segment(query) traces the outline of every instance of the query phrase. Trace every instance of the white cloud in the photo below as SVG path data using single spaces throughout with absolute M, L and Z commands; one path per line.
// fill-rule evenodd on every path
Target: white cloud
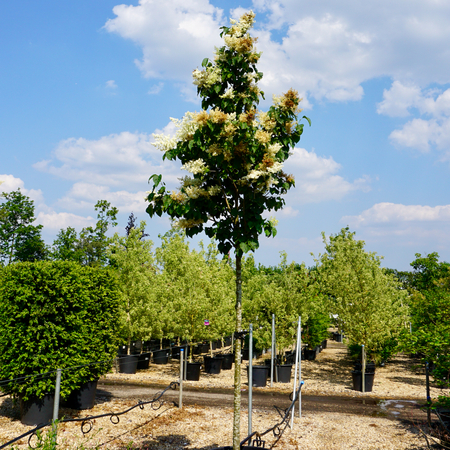
M 105 86 L 107 89 L 114 90 L 118 88 L 118 87 L 115 81 L 114 80 L 110 80 L 106 82 Z
M 257 15 L 255 35 L 259 37 L 258 49 L 263 52 L 260 67 L 265 76 L 262 85 L 269 99 L 272 93 L 279 93 L 293 87 L 314 97 L 337 101 L 360 100 L 363 94 L 362 83 L 373 78 L 388 76 L 403 83 L 410 82 L 423 87 L 432 83 L 446 83 L 450 81 L 450 59 L 448 55 L 450 3 L 441 1 L 393 2 L 389 0 L 374 2 L 361 2 L 357 0 L 328 0 L 299 4 L 297 0 L 253 0 L 255 12 L 264 12 L 267 16 Z M 136 63 L 146 77 L 163 77 L 184 82 L 188 80 L 191 72 L 206 56 L 211 57 L 214 45 L 222 45 L 218 35 L 219 27 L 227 23 L 222 11 L 206 0 L 176 0 L 161 2 L 154 0 L 140 0 L 137 6 L 119 5 L 114 8 L 115 17 L 104 24 L 107 30 L 134 41 L 142 48 L 143 58 Z M 243 11 L 241 7 L 231 11 L 233 17 Z
M 177 182 L 174 173 L 176 169 L 176 164 L 169 161 L 162 161 L 162 153 L 152 145 L 153 137 L 144 133 L 137 133 L 124 132 L 102 137 L 97 140 L 90 140 L 82 138 L 70 138 L 59 143 L 53 154 L 52 160 L 40 161 L 32 166 L 37 169 L 65 179 L 80 182 L 92 183 L 103 186 L 120 187 L 132 190 L 143 190 L 147 188 L 148 177 L 155 173 L 161 173 L 165 175 L 165 179 L 170 183 Z
M 369 209 L 364 211 L 359 216 L 346 216 L 342 218 L 342 222 L 348 223 L 356 227 L 362 227 L 373 226 L 383 224 L 398 224 L 416 222 L 450 222 L 450 205 L 435 206 L 435 207 L 419 205 L 407 205 L 384 202 L 376 204 Z
M 211 56 L 215 45 L 219 45 L 220 41 L 218 34 L 219 27 L 223 25 L 222 10 L 213 6 L 206 0 L 174 0 L 162 2 L 158 0 L 140 0 L 137 6 L 121 4 L 116 6 L 112 9 L 116 17 L 107 21 L 105 25 L 106 30 L 117 34 L 138 44 L 143 50 L 143 58 L 135 63 L 146 77 L 161 78 L 166 78 L 185 81 L 190 75 L 191 71 L 207 56 Z
M 290 198 L 289 202 L 302 203 L 313 203 L 331 200 L 339 200 L 349 193 L 356 190 L 361 190 L 365 191 L 370 190 L 370 180 L 364 177 L 352 182 L 348 181 L 336 173 L 341 169 L 341 165 L 334 161 L 333 157 L 320 157 L 314 152 L 309 152 L 302 148 L 295 148 L 292 155 L 284 169 L 287 172 L 293 172 L 296 182 L 296 188 L 289 194 Z
M 56 233 L 60 230 L 68 227 L 72 227 L 78 231 L 85 227 L 94 225 L 96 221 L 90 216 L 86 217 L 77 215 L 71 213 L 63 212 L 58 213 L 53 211 L 48 213 L 40 212 L 37 216 L 37 223 L 42 224 L 46 232 L 51 232 Z M 92 209 L 92 204 L 90 206 Z
M 10 174 L 0 174 L 0 181 L 2 182 L 0 185 L 0 192 L 4 192 L 8 193 L 20 189 L 22 194 L 27 196 L 34 201 L 36 207 L 40 207 L 43 203 L 43 195 L 41 189 L 26 189 L 24 181 L 19 178 L 17 178 Z
M 390 134 L 390 139 L 394 144 L 415 149 L 427 153 L 433 145 L 442 152 L 441 160 L 450 160 L 450 88 L 444 91 L 436 89 L 421 90 L 418 86 L 405 84 L 395 81 L 390 89 L 383 92 L 383 102 L 378 104 L 378 112 L 392 117 L 397 116 L 407 116 L 415 113 L 420 116 L 410 120 L 401 127 Z
M 149 89 L 148 94 L 153 95 L 159 94 L 163 88 L 164 87 L 164 83 L 162 82 L 157 83 L 159 84 L 154 85 Z

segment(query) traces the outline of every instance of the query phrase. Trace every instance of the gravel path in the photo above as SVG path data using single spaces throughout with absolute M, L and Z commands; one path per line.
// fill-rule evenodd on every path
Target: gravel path
M 328 449 L 332 450 L 365 449 L 419 450 L 427 447 L 418 427 L 426 418 L 417 406 L 425 397 L 425 377 L 423 368 L 414 366 L 416 362 L 403 355 L 397 357 L 383 368 L 377 368 L 373 392 L 364 394 L 353 390 L 350 373 L 352 366 L 343 344 L 329 342 L 329 346 L 318 357 L 317 361 L 302 361 L 302 378 L 305 382 L 302 398 L 302 418 L 296 414 L 293 430 L 287 428 L 276 448 L 282 449 Z M 135 448 L 156 450 L 169 449 L 208 450 L 220 445 L 230 445 L 232 432 L 232 407 L 229 401 L 233 380 L 233 371 L 223 371 L 218 375 L 202 374 L 200 382 L 184 382 L 185 397 L 183 409 L 176 408 L 170 401 L 156 411 L 147 406 L 143 410 L 136 408 L 122 417 L 118 425 L 113 425 L 107 418 L 96 419 L 92 431 L 83 437 L 78 424 L 62 424 L 58 432 L 59 449 L 130 449 Z M 149 369 L 133 375 L 110 373 L 100 380 L 97 405 L 91 410 L 78 412 L 62 408 L 60 413 L 66 417 L 94 415 L 109 412 L 119 412 L 136 404 L 136 398 L 150 399 L 153 391 L 178 379 L 179 362 L 167 365 L 151 365 Z M 253 429 L 262 432 L 280 421 L 280 416 L 272 405 L 287 407 L 286 397 L 292 389 L 292 384 L 275 383 L 273 387 L 254 388 Z M 4 397 L 0 404 L 0 444 L 32 428 L 20 424 L 18 408 L 9 397 Z M 246 437 L 248 430 L 248 417 L 245 399 L 247 395 L 246 374 L 243 368 L 243 399 L 241 437 Z M 275 440 L 271 433 L 265 437 L 267 449 Z M 442 394 L 440 389 L 432 387 L 432 397 Z M 177 400 L 178 392 L 173 392 L 167 397 Z M 24 439 L 17 448 L 28 448 Z

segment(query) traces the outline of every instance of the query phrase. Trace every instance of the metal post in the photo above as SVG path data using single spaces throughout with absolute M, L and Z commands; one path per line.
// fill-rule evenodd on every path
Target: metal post
M 52 425 L 54 435 L 53 436 L 53 440 L 55 445 L 56 445 L 57 433 L 57 428 L 56 423 L 58 419 L 59 409 L 60 390 L 61 380 L 61 369 L 57 369 L 56 381 L 55 390 L 54 404 L 53 413 L 53 427 Z
M 179 408 L 181 409 L 183 405 L 182 404 L 183 383 L 184 373 L 184 348 L 180 348 L 180 383 L 179 388 L 180 386 L 179 393 Z
M 253 354 L 253 327 L 251 323 L 249 326 L 249 359 L 248 378 L 249 382 L 248 401 L 248 435 L 252 435 L 252 384 L 253 386 L 252 379 L 252 368 L 253 362 L 252 364 Z
M 427 415 L 428 425 L 431 426 L 431 413 L 430 409 L 431 403 L 430 389 L 429 378 L 429 363 L 427 360 L 425 364 L 426 376 L 426 387 L 427 407 Z
M 301 383 L 301 316 L 298 320 L 297 336 L 296 355 L 295 359 L 294 382 L 293 398 L 295 398 L 296 393 L 297 389 L 297 370 L 299 375 L 299 383 Z M 295 403 L 292 408 L 291 419 L 291 430 L 293 427 L 294 416 L 295 408 Z M 299 396 L 299 417 L 301 417 L 301 390 Z
M 365 393 L 365 376 L 366 362 L 365 347 L 366 346 L 362 345 L 362 392 Z
M 274 373 L 274 365 L 275 345 L 275 314 L 272 314 L 272 338 L 271 357 L 271 370 L 270 383 L 270 387 L 273 387 Z

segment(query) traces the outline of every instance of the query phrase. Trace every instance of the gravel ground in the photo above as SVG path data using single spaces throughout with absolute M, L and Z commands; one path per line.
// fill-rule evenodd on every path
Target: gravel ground
M 103 448 L 110 449 L 176 449 L 205 450 L 224 445 L 230 445 L 232 433 L 232 408 L 225 406 L 184 406 L 182 410 L 168 403 L 156 411 L 145 405 L 143 410 L 136 408 L 121 417 L 119 425 L 113 425 L 108 418 L 96 419 L 92 431 L 83 437 L 78 423 L 61 424 L 58 431 L 58 448 L 71 449 Z M 388 449 L 399 450 L 428 448 L 415 422 L 395 419 L 393 415 L 375 411 L 372 417 L 338 412 L 322 412 L 319 407 L 317 411 L 303 412 L 301 419 L 296 415 L 293 429 L 287 428 L 276 448 L 289 450 L 300 449 L 310 450 L 321 449 L 339 450 L 350 449 Z M 343 344 L 329 342 L 328 348 L 321 352 L 316 361 L 302 361 L 302 378 L 305 382 L 303 395 L 339 396 L 343 398 L 372 399 L 376 398 L 419 401 L 425 400 L 425 377 L 423 368 L 415 366 L 416 362 L 403 355 L 399 355 L 383 368 L 377 368 L 372 393 L 362 393 L 352 390 L 351 373 L 352 366 Z M 107 374 L 101 381 L 166 386 L 178 378 L 179 368 L 178 361 L 168 365 L 150 365 L 149 369 L 133 375 L 114 373 Z M 20 423 L 18 408 L 8 396 L 0 400 L 0 444 L 32 428 Z M 80 417 L 121 411 L 136 404 L 133 399 L 113 399 L 99 397 L 93 410 L 77 412 L 61 408 L 61 415 L 68 417 L 76 414 Z M 199 382 L 184 382 L 184 388 L 209 389 L 214 388 L 231 389 L 233 385 L 233 371 L 223 371 L 218 375 L 202 374 Z M 253 430 L 262 432 L 279 422 L 281 418 L 274 409 L 259 409 L 253 411 Z M 293 384 L 274 383 L 274 387 L 256 388 L 254 392 L 290 392 Z M 248 412 L 243 407 L 241 430 L 242 439 L 247 435 Z M 247 376 L 243 368 L 242 389 L 247 390 Z M 439 388 L 431 387 L 432 398 L 443 393 Z M 266 449 L 275 441 L 272 434 L 267 434 Z M 16 444 L 16 448 L 27 448 L 26 439 Z

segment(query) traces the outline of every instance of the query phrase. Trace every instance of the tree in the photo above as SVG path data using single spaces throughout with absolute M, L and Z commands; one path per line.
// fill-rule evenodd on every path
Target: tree
M 355 233 L 343 228 L 339 234 L 330 237 L 328 242 L 323 232 L 322 234 L 326 252 L 317 259 L 319 274 L 324 291 L 332 298 L 331 304 L 332 312 L 338 315 L 339 328 L 344 330 L 351 343 L 360 345 L 364 344 L 369 357 L 379 361 L 382 357 L 384 348 L 399 336 L 400 331 L 404 328 L 407 317 L 407 294 L 393 276 L 384 273 L 380 266 L 381 258 L 364 250 L 364 241 L 354 239 Z
M 231 21 L 232 27 L 221 27 L 225 45 L 216 50 L 214 61 L 205 58 L 202 63 L 203 70 L 194 69 L 193 78 L 202 101 L 202 111 L 198 113 L 187 112 L 181 120 L 172 119 L 178 129 L 174 139 L 163 135 L 155 135 L 156 146 L 164 152 L 163 159 L 179 160 L 191 176 L 183 177 L 180 188 L 171 192 L 167 191 L 160 174 L 149 177 L 154 186 L 148 195 L 149 204 L 147 211 L 151 217 L 165 213 L 176 220 L 177 225 L 185 229 L 188 238 L 204 231 L 209 238 L 215 237 L 220 252 L 225 255 L 234 250 L 236 261 L 236 332 L 241 334 L 242 310 L 241 265 L 243 253 L 257 249 L 259 236 L 263 231 L 268 236 L 276 236 L 275 222 L 263 216 L 263 212 L 282 209 L 284 202 L 283 195 L 295 185 L 294 177 L 283 172 L 283 163 L 288 159 L 292 147 L 298 142 L 303 131 L 303 125 L 297 122 L 300 99 L 296 90 L 290 89 L 280 97 L 274 97 L 274 105 L 266 112 L 256 109 L 262 94 L 257 85 L 263 75 L 256 66 L 261 54 L 255 51 L 255 39 L 248 32 L 254 21 L 253 11 L 243 15 L 239 22 Z M 241 389 L 240 368 L 241 340 L 236 339 L 234 397 L 233 448 L 237 450 L 240 436 L 240 395 Z
M 154 314 L 154 306 L 156 302 L 154 288 L 156 276 L 155 261 L 152 251 L 152 241 L 141 239 L 145 232 L 145 222 L 141 221 L 138 227 L 127 227 L 127 236 L 120 236 L 116 232 L 111 241 L 107 254 L 112 266 L 117 270 L 121 300 L 120 319 L 121 337 L 127 340 L 129 349 L 131 339 L 149 339 L 152 333 Z
M 414 268 L 410 290 L 410 297 L 409 301 L 411 316 L 411 323 L 412 333 L 405 335 L 405 349 L 423 355 L 423 360 L 435 364 L 434 375 L 437 381 L 441 383 L 445 381 L 448 385 L 450 377 L 450 265 L 445 262 L 439 262 L 439 254 L 435 252 L 426 255 L 416 254 L 416 259 L 410 264 Z
M 82 229 L 78 237 L 75 228 L 61 229 L 52 245 L 51 256 L 53 260 L 69 260 L 79 262 L 80 264 L 94 266 L 104 266 L 107 262 L 107 249 L 110 241 L 106 234 L 109 229 L 117 225 L 117 219 L 118 209 L 115 207 L 111 207 L 110 203 L 105 200 L 99 200 L 94 207 L 97 212 L 97 222 L 94 228 L 90 226 Z
M 41 260 L 46 258 L 47 250 L 44 242 L 41 237 L 41 233 L 42 225 L 32 225 L 35 220 L 34 211 L 34 202 L 28 197 L 22 194 L 20 189 L 7 193 L 3 192 L 1 196 L 4 200 L 0 207 L 0 260 L 1 264 L 8 264 L 15 261 L 32 261 Z

